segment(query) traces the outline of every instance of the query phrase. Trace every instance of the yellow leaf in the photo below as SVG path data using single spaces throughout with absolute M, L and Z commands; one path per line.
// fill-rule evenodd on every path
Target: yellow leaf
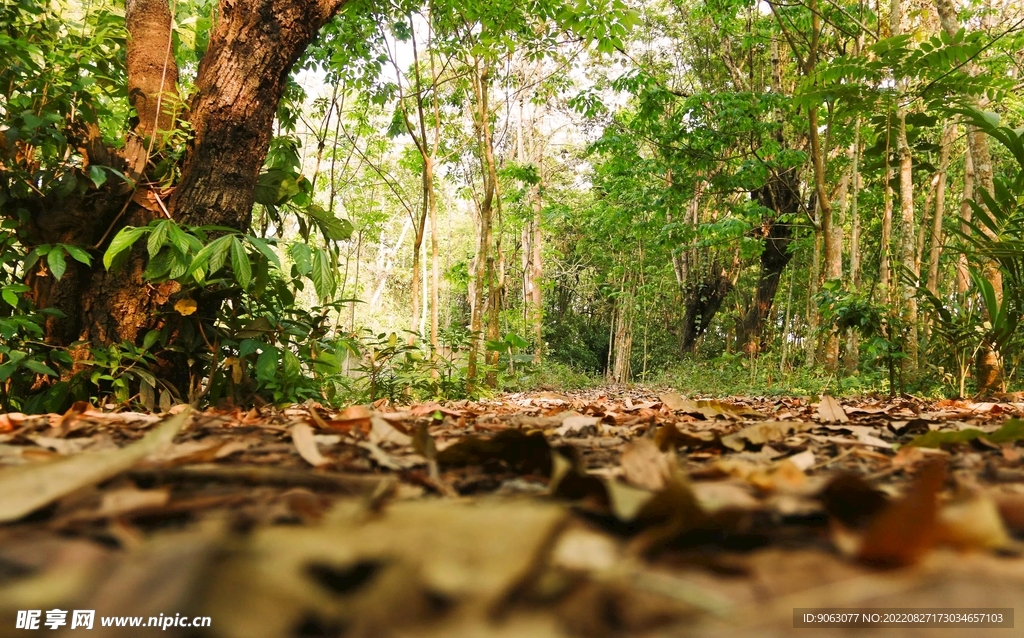
M 175 304 L 174 309 L 182 315 L 187 316 L 193 314 L 197 308 L 197 303 L 191 299 L 180 299 Z

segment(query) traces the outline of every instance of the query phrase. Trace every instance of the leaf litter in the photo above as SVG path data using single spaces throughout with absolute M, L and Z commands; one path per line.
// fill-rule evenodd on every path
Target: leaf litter
M 612 387 L 579 393 L 523 393 L 474 402 L 352 406 L 337 411 L 312 403 L 285 409 L 221 410 L 154 415 L 76 405 L 64 415 L 3 415 L 0 442 L 0 606 L 8 617 L 25 608 L 95 608 L 101 615 L 176 613 L 211 616 L 210 636 L 595 636 L 780 634 L 792 629 L 792 607 L 927 607 L 941 600 L 960 606 L 1012 606 L 1024 591 L 1024 448 L 1024 404 L 953 401 L 741 397 L 717 400 Z

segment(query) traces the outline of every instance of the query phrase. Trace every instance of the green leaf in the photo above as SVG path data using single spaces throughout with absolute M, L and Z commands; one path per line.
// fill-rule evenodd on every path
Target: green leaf
M 57 372 L 48 366 L 39 361 L 28 359 L 22 362 L 23 367 L 35 373 L 54 377 L 58 376 Z
M 294 263 L 299 274 L 303 276 L 308 275 L 312 269 L 311 251 L 308 244 L 297 242 L 288 247 L 288 252 Z
M 314 249 L 311 271 L 310 276 L 317 294 L 321 301 L 330 297 L 334 292 L 336 285 L 333 268 L 330 257 L 326 251 L 321 249 Z
M 95 186 L 97 188 L 101 187 L 107 180 L 107 176 L 106 173 L 100 165 L 90 165 L 88 169 L 88 176 Z
M 67 266 L 65 258 L 65 252 L 62 246 L 56 245 L 47 255 L 47 264 L 55 279 L 60 280 L 66 271 Z
M 275 264 L 280 269 L 281 265 L 280 260 L 277 254 L 266 240 L 251 235 L 246 236 L 247 241 L 269 260 L 270 262 Z
M 248 287 L 252 277 L 251 263 L 244 247 L 237 237 L 233 237 L 231 245 L 231 254 L 232 266 L 236 279 L 243 289 Z
M 160 336 L 160 331 L 156 330 L 149 330 L 146 334 L 144 338 L 142 346 L 143 350 L 148 350 L 156 343 Z
M 283 349 L 283 356 L 282 369 L 286 378 L 295 378 L 301 375 L 301 363 L 294 353 L 287 349 Z
M 103 258 L 104 267 L 108 270 L 112 269 L 115 260 L 131 247 L 148 229 L 128 226 L 124 228 L 114 237 Z M 118 260 L 118 264 L 122 263 Z
M 278 364 L 278 353 L 276 348 L 272 347 L 262 346 L 265 349 L 259 354 L 256 364 L 256 374 L 259 381 L 264 382 L 273 380 L 276 375 Z
M 209 272 L 211 275 L 222 267 L 225 261 L 227 253 L 230 247 L 230 243 L 233 238 L 233 235 L 225 235 L 204 246 L 195 256 L 190 266 L 187 274 L 193 274 L 197 282 L 202 283 L 205 273 Z
M 150 259 L 154 258 L 160 251 L 160 250 L 167 242 L 170 232 L 171 220 L 164 220 L 157 224 L 152 230 L 147 242 L 147 249 Z
M 307 214 L 319 223 L 328 239 L 335 241 L 344 241 L 349 239 L 352 235 L 354 231 L 353 225 L 348 220 L 336 218 L 330 213 L 318 206 L 311 205 L 304 210 Z
M 81 263 L 87 265 L 91 265 L 91 255 L 80 247 L 63 243 L 62 246 L 72 258 Z

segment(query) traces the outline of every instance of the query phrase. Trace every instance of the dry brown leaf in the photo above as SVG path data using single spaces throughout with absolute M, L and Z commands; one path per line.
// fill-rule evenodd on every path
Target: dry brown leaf
M 301 457 L 311 465 L 315 467 L 320 467 L 329 464 L 331 461 L 320 453 L 315 440 L 312 428 L 306 423 L 299 422 L 294 424 L 290 430 L 291 437 L 294 445 Z
M 167 504 L 170 499 L 170 490 L 166 488 L 147 490 L 142 490 L 135 488 L 126 488 L 104 492 L 97 515 L 104 517 L 114 517 L 137 510 L 161 507 Z
M 369 436 L 369 441 L 374 444 L 389 443 L 401 446 L 410 446 L 412 443 L 412 437 L 399 430 L 390 422 L 378 416 L 374 416 L 370 418 L 371 430 Z
M 667 450 L 672 447 L 683 446 L 698 447 L 715 442 L 719 439 L 716 433 L 709 431 L 681 431 L 675 423 L 667 423 L 658 428 L 654 435 L 654 440 L 660 450 Z
M 939 541 L 961 549 L 1002 549 L 1010 547 L 1013 543 L 1004 524 L 999 508 L 995 501 L 987 495 L 978 493 L 944 504 L 938 512 L 939 534 Z
M 656 491 L 664 488 L 667 479 L 671 474 L 674 463 L 658 447 L 650 438 L 644 437 L 636 440 L 626 445 L 623 450 L 620 462 L 623 472 L 623 478 L 629 483 L 636 487 Z
M 841 404 L 832 397 L 828 395 L 823 395 L 818 405 L 817 411 L 817 415 L 820 420 L 826 423 L 847 423 L 849 419 Z
M 46 463 L 15 467 L 0 471 L 0 521 L 6 522 L 16 520 L 74 491 L 109 479 L 130 468 L 149 454 L 169 443 L 190 418 L 190 413 L 185 411 L 165 419 L 163 423 L 139 441 L 121 449 L 102 452 L 86 453 Z
M 792 421 L 769 421 L 749 426 L 738 432 L 722 437 L 721 441 L 724 446 L 737 451 L 742 451 L 747 443 L 757 446 L 774 441 L 783 440 L 791 434 L 809 429 L 812 425 L 808 422 Z
M 872 520 L 861 539 L 857 552 L 858 558 L 867 563 L 888 566 L 901 566 L 915 563 L 936 544 L 940 537 L 937 517 L 938 513 L 937 496 L 946 478 L 945 462 L 934 461 L 924 466 L 914 480 L 907 492 L 902 498 L 891 503 Z
M 594 436 L 598 433 L 598 425 L 601 419 L 595 416 L 574 415 L 570 415 L 563 420 L 561 425 L 553 431 L 556 436 L 569 437 Z
M 361 405 L 353 405 L 347 407 L 339 414 L 334 418 L 326 421 L 327 426 L 332 430 L 350 431 L 355 430 L 369 431 L 371 418 L 373 415 L 372 411 Z

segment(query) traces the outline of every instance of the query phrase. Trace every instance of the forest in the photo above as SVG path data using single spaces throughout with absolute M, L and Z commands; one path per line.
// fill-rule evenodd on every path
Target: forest
M 0 622 L 21 629 L 83 627 L 91 604 L 98 629 L 146 625 L 186 636 L 494 636 L 787 635 L 795 629 L 893 628 L 1013 627 L 1013 603 L 1024 590 L 1024 329 L 1024 6 L 1000 0 L 0 0 Z M 137 615 L 150 625 L 116 624 Z
M 72 401 L 104 396 L 145 405 L 372 401 L 382 397 L 460 398 L 569 380 L 575 385 L 667 381 L 714 393 L 912 393 L 935 397 L 991 395 L 1011 389 L 1019 365 L 1020 265 L 1024 259 L 1016 202 L 1024 192 L 1018 117 L 1019 17 L 1016 6 L 724 3 L 612 2 L 461 6 L 341 2 L 317 7 L 316 24 L 269 26 L 256 14 L 220 14 L 217 4 L 155 1 L 121 4 L 8 2 L 4 5 L 3 272 L 1 402 L 23 412 L 63 411 Z M 305 16 L 308 4 L 271 5 L 275 16 Z

